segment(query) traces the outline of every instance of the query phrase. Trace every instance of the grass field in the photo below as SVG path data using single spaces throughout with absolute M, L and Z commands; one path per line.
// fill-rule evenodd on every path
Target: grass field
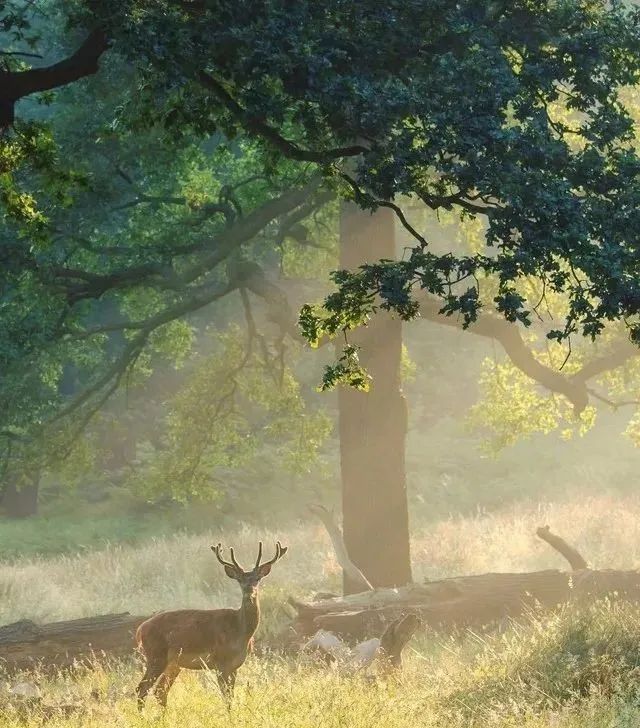
M 25 674 L 0 684 L 0 726 L 180 726 L 295 727 L 401 728 L 415 726 L 635 727 L 640 726 L 640 615 L 635 609 L 604 603 L 581 615 L 570 612 L 532 619 L 530 624 L 511 627 L 505 634 L 479 635 L 468 633 L 450 639 L 424 633 L 411 642 L 404 671 L 395 679 L 372 675 L 348 676 L 301 658 L 251 657 L 240 673 L 236 697 L 229 715 L 210 675 L 182 674 L 171 694 L 165 715 L 152 701 L 140 717 L 132 695 L 141 667 L 131 663 L 50 678 Z M 263 590 L 264 619 L 261 634 L 271 633 L 288 618 L 284 604 L 289 593 L 303 598 L 315 590 L 338 588 L 340 575 L 330 547 L 320 527 L 310 521 L 282 534 L 251 530 L 162 538 L 136 546 L 115 546 L 74 556 L 25 559 L 0 563 L 0 624 L 25 617 L 44 621 L 126 610 L 144 615 L 164 608 L 236 606 L 240 600 L 238 587 L 223 575 L 208 547 L 217 540 L 236 547 L 240 559 L 250 560 L 260 537 L 269 543 L 278 538 L 291 547 L 286 559 L 279 563 Z M 479 572 L 565 567 L 560 558 L 532 535 L 538 525 L 549 524 L 577 546 L 594 567 L 632 568 L 640 565 L 640 500 L 601 497 L 572 503 L 524 507 L 492 515 L 443 521 L 425 529 L 414 528 L 413 549 L 415 579 Z M 21 680 L 38 686 L 42 697 L 31 702 L 10 692 Z
M 240 728 L 319 728 L 387 726 L 391 728 L 499 726 L 601 728 L 623 726 L 636 727 L 640 720 L 640 614 L 631 608 L 603 603 L 580 615 L 569 611 L 491 636 L 468 634 L 452 640 L 425 634 L 412 644 L 403 673 L 390 679 L 372 674 L 348 676 L 305 659 L 251 658 L 239 673 L 239 685 L 229 714 L 211 676 L 183 672 L 172 691 L 165 714 L 151 699 L 141 716 L 137 712 L 132 690 L 141 672 L 132 663 L 45 680 L 32 675 L 22 677 L 40 688 L 41 698 L 30 702 L 0 691 L 0 726 L 8 726 L 147 726 L 236 726 Z
M 278 564 L 264 586 L 268 630 L 271 619 L 283 614 L 281 606 L 289 593 L 302 598 L 315 590 L 339 589 L 340 572 L 322 527 L 312 520 L 281 533 L 246 528 L 161 538 L 133 546 L 117 545 L 72 556 L 36 557 L 0 562 L 0 624 L 28 617 L 39 622 L 124 611 L 145 615 L 166 608 L 230 606 L 239 603 L 238 587 L 225 577 L 208 546 L 218 542 L 235 547 L 241 561 L 254 559 L 258 539 L 264 539 L 268 553 L 277 538 L 290 547 L 287 557 Z M 522 506 L 498 513 L 465 518 L 453 518 L 423 527 L 414 525 L 412 541 L 415 580 L 492 571 L 519 571 L 566 567 L 564 560 L 533 535 L 537 526 L 547 524 L 575 544 L 594 568 L 632 568 L 640 566 L 640 498 L 599 497 L 566 503 Z

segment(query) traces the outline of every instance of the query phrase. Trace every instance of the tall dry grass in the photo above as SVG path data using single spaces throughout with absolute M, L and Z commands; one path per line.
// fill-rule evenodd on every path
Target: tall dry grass
M 238 587 L 225 577 L 208 546 L 219 541 L 234 546 L 240 559 L 248 562 L 255 557 L 256 542 L 262 538 L 268 549 L 278 539 L 290 546 L 288 555 L 274 570 L 265 587 L 265 600 L 273 614 L 280 610 L 287 594 L 304 596 L 315 590 L 339 589 L 339 571 L 329 542 L 320 526 L 310 521 L 286 532 L 253 530 L 241 527 L 236 530 L 197 535 L 181 535 L 153 540 L 139 546 L 113 546 L 94 552 L 51 558 L 33 558 L 0 564 L 0 624 L 24 618 L 41 622 L 122 611 L 145 614 L 168 608 L 232 606 L 239 601 Z M 593 567 L 635 568 L 640 565 L 640 498 L 614 499 L 605 496 L 567 503 L 535 505 L 467 518 L 454 518 L 423 528 L 414 523 L 412 542 L 415 580 L 469 573 L 565 568 L 563 560 L 533 535 L 537 526 L 547 524 L 576 545 Z
M 567 568 L 566 562 L 546 544 L 535 536 L 536 528 L 547 524 L 579 550 L 592 568 L 609 568 L 630 569 L 640 567 L 640 496 L 622 498 L 604 495 L 561 503 L 544 503 L 512 507 L 499 513 L 480 515 L 472 518 L 455 517 L 438 522 L 426 532 L 417 533 L 413 543 L 413 557 L 418 575 L 434 578 L 450 575 L 496 571 L 523 571 L 552 568 Z
M 212 675 L 182 672 L 170 695 L 166 714 L 150 699 L 142 715 L 137 714 L 133 690 L 142 670 L 131 663 L 49 679 L 33 674 L 24 677 L 42 693 L 32 702 L 25 702 L 0 686 L 0 726 L 33 728 L 44 724 L 64 728 L 95 728 L 161 726 L 231 726 L 238 728 L 411 728 L 422 725 L 426 728 L 638 728 L 638 666 L 640 662 L 640 622 L 636 608 L 604 603 L 581 613 L 567 609 L 499 635 L 440 641 L 430 634 L 413 643 L 402 674 L 389 677 L 371 673 L 348 676 L 305 658 L 251 657 L 241 669 L 232 707 L 228 714 Z
M 132 693 L 142 669 L 132 662 L 50 678 L 31 673 L 10 681 L 26 680 L 40 689 L 41 697 L 24 701 L 0 678 L 0 728 L 35 728 L 44 724 L 62 728 L 231 725 L 235 728 L 414 728 L 636 728 L 640 723 L 640 614 L 637 608 L 603 602 L 580 614 L 569 608 L 500 633 L 479 636 L 472 633 L 448 639 L 427 633 L 410 643 L 405 668 L 395 679 L 371 675 L 347 676 L 303 658 L 251 657 L 240 671 L 237 695 L 228 714 L 211 675 L 182 674 L 173 690 L 166 715 L 152 703 L 139 716 Z M 225 605 L 238 603 L 237 587 L 224 576 L 208 547 L 219 540 L 236 548 L 240 559 L 251 560 L 258 538 L 270 544 L 279 538 L 290 546 L 290 553 L 274 570 L 265 594 L 267 625 L 276 623 L 287 593 L 301 594 L 339 586 L 339 571 L 324 532 L 314 523 L 306 523 L 286 533 L 248 530 L 158 539 L 137 547 L 116 546 L 71 557 L 24 560 L 0 565 L 0 619 L 4 622 L 27 617 L 42 621 L 123 610 L 145 613 L 168 607 Z M 536 526 L 547 523 L 577 545 L 594 566 L 634 567 L 640 565 L 640 500 L 632 498 L 622 501 L 603 497 L 571 503 L 538 505 L 468 518 L 453 518 L 426 529 L 413 528 L 414 571 L 417 579 L 494 570 L 523 570 L 564 566 L 559 556 L 533 536 Z

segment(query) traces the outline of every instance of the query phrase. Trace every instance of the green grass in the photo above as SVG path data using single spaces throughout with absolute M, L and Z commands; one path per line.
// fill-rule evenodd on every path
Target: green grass
M 134 543 L 166 532 L 165 528 L 158 528 L 160 518 L 147 519 L 130 515 L 94 517 L 89 510 L 79 521 L 77 515 L 73 518 L 66 516 L 45 516 L 15 521 L 3 520 L 0 526 L 0 551 L 4 559 L 29 557 L 46 554 L 60 554 L 102 548 L 111 543 Z
M 568 609 L 513 628 L 504 633 L 482 637 L 470 633 L 452 640 L 425 633 L 412 643 L 403 673 L 391 678 L 370 673 L 351 677 L 313 662 L 310 658 L 251 657 L 241 669 L 232 711 L 228 715 L 212 675 L 183 672 L 169 696 L 169 707 L 164 715 L 152 698 L 141 716 L 137 712 L 132 693 L 142 669 L 131 663 L 45 678 L 35 675 L 13 677 L 12 684 L 25 679 L 39 686 L 41 699 L 29 705 L 5 691 L 0 693 L 0 726 L 35 726 L 43 723 L 61 728 L 75 726 L 207 726 L 228 725 L 240 728 L 368 728 L 372 726 L 454 728 L 514 727 L 583 728 L 637 726 L 640 709 L 640 613 L 630 606 L 602 603 L 581 614 Z M 63 705 L 71 712 L 64 716 Z
M 78 553 L 101 549 L 113 544 L 134 545 L 154 538 L 171 536 L 180 533 L 198 533 L 209 529 L 212 523 L 222 524 L 229 521 L 217 509 L 215 503 L 203 503 L 187 505 L 151 506 L 137 500 L 130 494 L 112 498 L 96 503 L 87 502 L 78 493 L 73 497 L 67 495 L 50 503 L 46 499 L 41 514 L 27 519 L 14 520 L 0 517 L 0 555 L 3 560 Z

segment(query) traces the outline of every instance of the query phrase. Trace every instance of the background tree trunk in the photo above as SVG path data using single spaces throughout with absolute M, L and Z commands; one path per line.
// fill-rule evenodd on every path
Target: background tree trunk
M 405 470 L 405 441 L 407 429 L 407 414 L 406 403 L 401 391 L 400 370 L 402 347 L 402 322 L 385 314 L 378 314 L 369 326 L 350 335 L 351 342 L 361 347 L 361 361 L 373 378 L 370 392 L 364 393 L 342 387 L 339 392 L 339 423 L 341 458 L 343 525 L 344 539 L 350 558 L 362 571 L 374 587 L 398 586 L 411 582 L 409 530 Z M 341 268 L 354 269 L 364 263 L 395 257 L 395 218 L 392 210 L 382 209 L 372 215 L 349 203 L 342 203 L 340 216 Z M 345 575 L 344 588 L 346 594 L 362 590 Z
M 0 505 L 8 517 L 13 518 L 26 518 L 36 515 L 38 511 L 39 483 L 40 478 L 39 473 L 35 473 L 23 478 L 23 482 L 18 486 L 14 478 L 8 482 L 4 491 Z

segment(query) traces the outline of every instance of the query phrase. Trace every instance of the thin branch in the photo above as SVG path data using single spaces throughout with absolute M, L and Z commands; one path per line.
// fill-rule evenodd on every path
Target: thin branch
M 44 57 L 41 54 L 25 52 L 23 51 L 0 51 L 0 55 L 4 56 L 17 57 L 21 57 L 41 59 Z
M 591 388 L 587 387 L 587 392 L 594 398 L 608 405 L 615 411 L 623 407 L 630 406 L 636 406 L 640 405 L 640 400 L 636 400 L 632 399 L 628 400 L 612 400 L 607 398 Z
M 308 507 L 310 512 L 318 518 L 324 526 L 331 540 L 338 562 L 347 575 L 365 591 L 372 591 L 373 587 L 369 581 L 357 566 L 354 564 L 349 556 L 343 537 L 342 531 L 336 522 L 332 513 L 327 509 L 320 505 L 315 504 Z
M 352 179 L 348 174 L 341 173 L 341 177 L 349 184 L 353 191 L 357 202 L 374 204 L 376 206 L 385 207 L 393 210 L 403 226 L 409 233 L 426 248 L 428 244 L 425 238 L 419 234 L 406 218 L 401 208 L 392 202 L 378 199 L 363 191 L 359 186 L 356 181 Z
M 153 196 L 141 195 L 132 200 L 111 208 L 110 212 L 116 212 L 132 208 L 142 204 L 157 205 L 164 204 L 185 205 L 187 201 L 185 197 L 171 197 Z

